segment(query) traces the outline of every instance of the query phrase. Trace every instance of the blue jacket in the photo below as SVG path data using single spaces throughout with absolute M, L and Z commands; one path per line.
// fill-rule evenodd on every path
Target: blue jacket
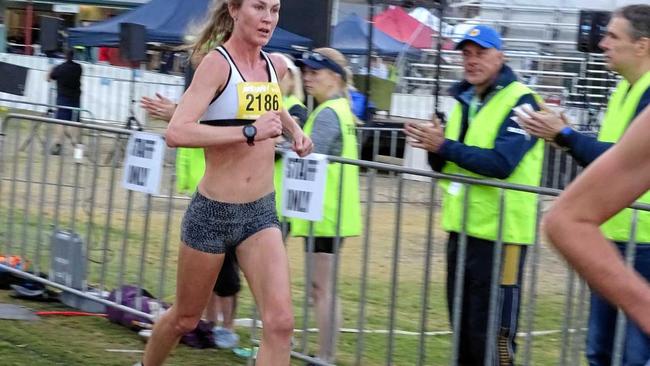
M 574 130 L 572 130 L 566 137 L 566 142 L 568 151 L 581 166 L 587 166 L 612 146 L 615 144 L 611 143 L 598 141 L 595 137 L 589 136 Z M 633 118 L 639 115 L 643 111 L 646 106 L 650 105 L 650 88 L 643 93 Z
M 462 126 L 460 136 L 458 141 L 446 139 L 437 153 L 429 153 L 429 163 L 434 170 L 441 171 L 446 161 L 451 161 L 463 168 L 484 176 L 500 179 L 505 179 L 513 172 L 524 156 L 536 143 L 537 139 L 521 133 L 521 128 L 512 118 L 515 114 L 511 111 L 503 122 L 496 139 L 494 148 L 488 149 L 469 146 L 463 143 L 468 126 L 468 109 L 475 92 L 475 87 L 464 80 L 451 87 L 450 93 L 462 106 Z M 480 98 L 482 106 L 500 89 L 518 80 L 512 69 L 504 65 L 500 71 L 495 83 Z M 540 109 L 531 93 L 520 98 L 516 105 L 530 104 L 536 110 Z

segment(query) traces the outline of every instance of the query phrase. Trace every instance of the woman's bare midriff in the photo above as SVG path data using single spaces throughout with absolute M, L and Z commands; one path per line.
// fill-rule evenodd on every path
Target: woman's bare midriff
M 244 203 L 254 201 L 274 191 L 273 177 L 274 171 L 274 158 L 275 144 L 273 139 L 255 142 L 254 147 L 244 143 L 233 144 L 223 147 L 211 147 L 205 149 L 206 165 L 206 172 L 198 187 L 199 192 L 209 198 L 217 201 L 231 203 Z

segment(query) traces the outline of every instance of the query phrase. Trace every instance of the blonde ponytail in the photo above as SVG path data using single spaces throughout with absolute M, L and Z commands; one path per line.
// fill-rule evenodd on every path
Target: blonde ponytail
M 200 26 L 196 27 L 198 31 L 188 33 L 197 35 L 192 40 L 188 48 L 190 49 L 190 59 L 195 67 L 205 55 L 211 50 L 223 44 L 231 37 L 234 26 L 234 21 L 229 12 L 229 6 L 236 8 L 240 8 L 242 4 L 243 0 L 213 0 L 209 13 L 211 15 Z

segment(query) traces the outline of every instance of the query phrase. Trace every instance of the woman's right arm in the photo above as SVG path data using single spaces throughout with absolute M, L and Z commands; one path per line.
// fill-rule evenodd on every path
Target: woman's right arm
M 205 147 L 238 143 L 245 143 L 246 139 L 243 134 L 242 127 L 215 127 L 197 123 L 208 107 L 217 92 L 224 87 L 227 79 L 227 72 L 229 65 L 225 59 L 216 51 L 211 51 L 201 62 L 189 87 L 182 97 L 171 119 L 167 129 L 166 138 L 167 145 L 171 147 Z M 256 142 L 269 138 L 277 136 L 281 131 L 281 125 L 278 113 L 274 112 L 268 112 L 260 117 L 254 124 L 257 128 Z

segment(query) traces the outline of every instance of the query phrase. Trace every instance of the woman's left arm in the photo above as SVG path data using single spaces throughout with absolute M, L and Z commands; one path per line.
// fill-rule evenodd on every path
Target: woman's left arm
M 296 121 L 289 114 L 284 108 L 280 114 L 280 118 L 282 123 L 283 129 L 288 135 L 292 141 L 292 149 L 301 157 L 308 155 L 312 152 L 313 148 L 313 144 L 310 138 L 306 136 Z
M 303 132 L 300 126 L 292 116 L 288 112 L 285 108 L 280 113 L 280 117 L 282 124 L 283 128 L 283 132 L 292 139 L 295 135 Z
M 291 117 L 286 109 L 282 109 L 280 113 L 280 118 L 282 123 L 283 131 L 290 137 L 293 143 L 292 149 L 301 157 L 305 156 L 311 153 L 313 146 L 311 139 L 305 135 L 296 121 Z M 280 56 L 274 55 L 268 55 L 275 69 L 278 80 L 282 80 L 287 71 L 287 66 L 284 60 Z

